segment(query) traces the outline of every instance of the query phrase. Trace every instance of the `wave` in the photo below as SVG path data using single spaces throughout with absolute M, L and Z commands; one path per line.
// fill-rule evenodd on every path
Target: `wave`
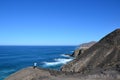
M 70 56 L 65 54 L 61 54 L 62 57 L 70 57 Z
M 68 59 L 58 58 L 59 59 L 54 59 L 55 62 L 43 62 L 45 66 L 54 66 L 62 64 L 67 64 L 65 63 L 72 61 L 70 60 L 74 60 L 72 58 Z

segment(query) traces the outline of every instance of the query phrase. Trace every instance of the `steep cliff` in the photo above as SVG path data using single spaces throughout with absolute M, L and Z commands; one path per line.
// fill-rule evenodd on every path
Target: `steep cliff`
M 88 49 L 82 54 L 77 57 L 77 58 L 65 65 L 61 68 L 62 71 L 73 72 L 78 72 L 85 73 L 95 70 L 99 69 L 98 68 L 106 70 L 111 69 L 116 69 L 118 72 L 120 68 L 120 29 L 118 29 L 114 31 L 109 34 L 103 38 L 97 43 Z
M 95 41 L 91 41 L 91 42 L 81 44 L 79 47 L 79 48 L 76 49 L 71 56 L 76 57 L 79 55 L 82 55 L 80 54 L 85 53 L 83 52 L 92 46 L 96 43 Z

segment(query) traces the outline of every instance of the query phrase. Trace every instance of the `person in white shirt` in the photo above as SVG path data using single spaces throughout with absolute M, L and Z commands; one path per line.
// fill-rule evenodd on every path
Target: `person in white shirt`
M 33 70 L 34 69 L 37 67 L 37 63 L 35 62 L 33 66 Z

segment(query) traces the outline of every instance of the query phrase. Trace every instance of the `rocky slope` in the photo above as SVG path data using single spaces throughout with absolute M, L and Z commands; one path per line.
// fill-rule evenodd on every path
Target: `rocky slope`
M 23 69 L 13 74 L 4 80 L 120 80 L 120 74 L 119 76 L 118 72 L 114 71 L 109 71 L 111 72 L 105 71 L 104 70 L 104 74 L 102 73 L 95 73 L 97 72 L 88 74 L 85 75 L 77 73 L 67 72 L 58 71 L 45 69 L 38 68 L 34 69 L 32 67 L 28 67 L 28 68 Z
M 89 47 L 93 46 L 96 42 L 97 41 L 93 41 L 86 43 L 82 43 L 80 46 L 80 48 Z
M 61 70 L 63 71 L 72 72 L 76 72 L 85 73 L 95 70 L 99 69 L 98 68 L 106 70 L 114 70 L 114 69 L 118 71 L 120 71 L 120 29 L 118 29 L 114 31 L 103 38 L 97 43 L 88 49 L 82 54 L 72 61 L 67 64 L 63 66 Z
M 91 47 L 92 46 L 96 43 L 95 41 L 91 41 L 91 42 L 81 44 L 80 47 L 75 50 L 71 56 L 74 57 L 76 57 L 81 54 L 85 52 L 84 51 Z

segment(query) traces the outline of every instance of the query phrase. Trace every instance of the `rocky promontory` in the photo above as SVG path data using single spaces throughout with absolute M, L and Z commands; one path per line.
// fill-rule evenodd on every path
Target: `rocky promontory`
M 52 70 L 39 68 L 33 69 L 33 67 L 29 67 L 24 69 L 23 69 L 11 75 L 7 78 L 4 80 L 120 80 L 120 74 L 119 76 L 118 72 L 114 71 L 104 71 L 103 73 L 95 72 L 91 73 L 83 74 L 72 72 L 67 72 Z
M 82 54 L 83 52 L 84 54 L 84 51 L 88 49 L 96 43 L 96 41 L 92 41 L 90 42 L 81 44 L 73 53 L 71 56 L 74 57 L 76 57 Z

